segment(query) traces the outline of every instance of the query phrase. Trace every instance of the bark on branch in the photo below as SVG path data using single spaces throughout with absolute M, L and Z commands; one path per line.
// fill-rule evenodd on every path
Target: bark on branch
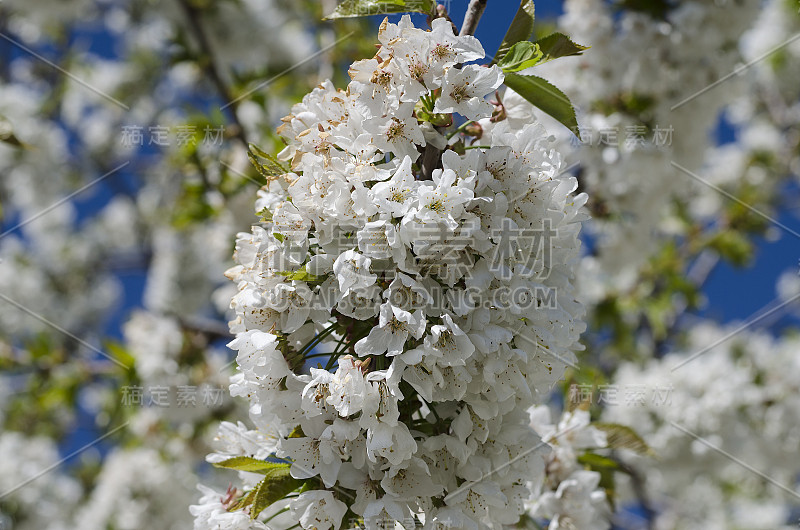
M 471 0 L 466 12 L 462 27 L 459 33 L 460 36 L 469 35 L 473 35 L 476 29 L 481 16 L 486 8 L 487 0 Z M 432 177 L 432 172 L 441 165 L 441 151 L 429 143 L 425 148 L 421 158 L 421 170 L 418 178 L 421 180 L 430 180 Z M 455 67 L 460 68 L 460 64 Z
M 469 35 L 473 35 L 477 27 L 479 21 L 486 7 L 487 0 L 471 0 L 469 5 L 459 34 L 460 36 Z
M 200 15 L 195 7 L 187 0 L 178 0 L 187 20 L 190 30 L 197 41 L 202 55 L 198 62 L 217 89 L 220 95 L 226 103 L 230 102 L 230 115 L 235 128 L 232 135 L 243 143 L 246 149 L 249 145 L 241 123 L 237 115 L 238 104 L 224 81 L 216 60 L 210 41 L 203 26 Z

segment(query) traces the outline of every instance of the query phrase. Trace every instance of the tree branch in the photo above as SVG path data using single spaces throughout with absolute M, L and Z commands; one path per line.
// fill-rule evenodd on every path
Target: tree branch
M 418 180 L 430 180 L 432 177 L 432 172 L 441 165 L 441 151 L 428 142 L 420 158 L 420 172 L 418 176 Z M 481 16 L 486 8 L 487 0 L 471 0 L 466 13 L 459 35 L 461 36 L 474 34 Z M 457 68 L 461 68 L 461 64 L 454 66 Z
M 440 157 L 442 152 L 431 144 L 429 142 L 424 149 L 421 160 L 419 180 L 431 180 L 433 171 L 440 165 Z
M 232 135 L 242 142 L 247 149 L 248 145 L 244 130 L 237 116 L 238 103 L 231 93 L 223 79 L 218 67 L 210 42 L 203 27 L 198 10 L 187 0 L 178 0 L 187 18 L 190 29 L 198 43 L 202 54 L 199 64 L 215 86 L 220 95 L 230 106 L 231 119 L 236 128 Z
M 226 324 L 213 319 L 198 317 L 182 317 L 175 315 L 171 315 L 178 319 L 181 327 L 185 330 L 198 333 L 204 335 L 210 340 L 223 339 L 230 340 L 233 336 L 230 332 Z
M 487 0 L 471 0 L 469 5 L 459 34 L 460 36 L 469 35 L 473 35 L 477 27 L 479 21 L 486 7 Z
M 328 79 L 333 79 L 334 72 L 333 57 L 333 48 L 336 38 L 333 26 L 329 23 L 321 23 L 317 27 L 317 32 L 319 36 L 319 43 L 320 49 L 328 50 L 320 56 L 318 75 L 321 80 Z M 337 6 L 337 0 L 321 0 L 322 10 L 323 14 L 333 13 Z

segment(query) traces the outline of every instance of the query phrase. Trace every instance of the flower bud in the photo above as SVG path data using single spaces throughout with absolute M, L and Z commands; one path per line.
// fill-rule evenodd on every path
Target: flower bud
M 477 122 L 473 122 L 464 127 L 464 132 L 468 135 L 473 137 L 477 139 L 481 138 L 483 133 L 483 129 L 481 125 Z

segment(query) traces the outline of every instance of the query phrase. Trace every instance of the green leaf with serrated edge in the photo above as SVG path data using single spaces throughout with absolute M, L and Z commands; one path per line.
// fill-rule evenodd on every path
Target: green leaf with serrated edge
M 572 131 L 576 130 L 578 126 L 574 109 L 568 97 L 561 91 L 545 80 L 536 76 L 525 76 L 513 73 L 505 74 L 505 84 L 528 101 L 563 124 Z
M 267 477 L 259 483 L 256 489 L 256 493 L 250 509 L 250 515 L 251 519 L 255 519 L 268 506 L 283 499 L 289 494 L 303 485 L 305 481 L 294 478 L 290 474 L 288 466 L 279 473 L 276 472 Z
M 273 174 L 277 175 L 281 175 L 285 174 L 290 171 L 282 165 L 274 156 L 268 155 L 265 160 L 265 165 Z
M 250 143 L 249 142 L 248 147 L 250 152 L 257 156 L 265 159 L 269 157 L 270 155 L 264 151 L 258 146 L 256 144 Z
M 534 42 L 539 46 L 543 56 L 538 64 L 542 64 L 549 61 L 562 57 L 580 55 L 591 46 L 584 46 L 574 42 L 564 34 L 555 32 Z
M 247 154 L 248 159 L 253 167 L 254 167 L 261 176 L 267 179 L 272 178 L 276 175 L 271 174 L 256 158 L 252 153 L 248 151 Z
M 248 151 L 257 157 L 266 161 L 267 165 L 276 169 L 284 172 L 288 172 L 288 169 L 282 165 L 280 161 L 278 161 L 276 157 L 264 151 L 254 144 L 250 143 Z
M 433 10 L 433 0 L 344 0 L 331 14 L 325 17 L 326 20 L 341 18 L 370 16 L 412 12 L 429 13 Z
M 239 456 L 228 459 L 224 461 L 212 464 L 216 467 L 221 468 L 234 469 L 238 471 L 244 471 L 265 474 L 271 474 L 277 470 L 288 469 L 289 463 L 279 463 L 266 461 L 244 456 Z
M 260 149 L 259 147 L 251 143 L 247 152 L 247 156 L 252 165 L 256 168 L 260 175 L 268 179 L 285 174 L 289 172 L 276 158 Z
M 634 430 L 627 426 L 618 424 L 608 423 L 592 423 L 591 425 L 607 434 L 607 446 L 612 449 L 627 449 L 645 455 L 655 455 L 653 451 L 648 445 Z
M 582 464 L 588 466 L 593 470 L 606 469 L 611 469 L 615 470 L 620 468 L 619 463 L 612 459 L 598 454 L 589 452 L 582 455 L 578 456 L 577 461 Z
M 527 41 L 515 43 L 509 51 L 497 64 L 505 73 L 516 72 L 532 67 L 539 63 L 543 56 L 542 52 L 537 44 Z
M 534 4 L 533 0 L 522 0 L 513 20 L 502 41 L 491 63 L 495 64 L 499 61 L 506 55 L 513 45 L 521 41 L 528 41 L 533 31 L 534 23 Z

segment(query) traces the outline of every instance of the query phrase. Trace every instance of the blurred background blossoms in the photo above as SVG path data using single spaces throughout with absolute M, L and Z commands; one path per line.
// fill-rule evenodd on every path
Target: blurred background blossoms
M 237 315 L 229 306 L 237 287 L 227 279 L 237 233 L 247 232 L 274 197 L 246 155 L 249 142 L 275 154 L 286 146 L 274 131 L 294 104 L 326 78 L 344 88 L 352 62 L 374 56 L 379 17 L 321 20 L 336 8 L 336 0 L 3 1 L 0 5 L 0 400 L 0 528 L 175 529 L 193 527 L 189 506 L 218 506 L 220 521 L 246 529 L 254 522 L 226 517 L 231 475 L 204 462 L 209 453 L 256 456 L 274 433 L 248 430 L 248 402 L 229 393 L 230 377 L 237 373 L 227 322 Z M 534 67 L 536 73 L 564 91 L 576 109 L 578 128 L 570 131 L 508 88 L 487 97 L 495 113 L 468 132 L 478 146 L 497 134 L 539 121 L 562 158 L 560 170 L 577 180 L 577 193 L 587 193 L 580 250 L 573 260 L 575 296 L 587 311 L 576 363 L 529 414 L 530 425 L 552 449 L 542 452 L 542 478 L 520 524 L 533 528 L 796 528 L 800 515 L 799 458 L 800 345 L 796 336 L 800 282 L 800 223 L 796 217 L 800 166 L 800 7 L 796 0 L 567 0 L 537 5 L 534 39 L 559 31 L 590 50 Z M 516 2 L 490 0 L 475 34 L 489 54 L 496 50 L 517 8 Z M 459 27 L 468 2 L 453 0 L 443 6 Z M 427 29 L 425 16 L 413 15 L 415 26 Z

